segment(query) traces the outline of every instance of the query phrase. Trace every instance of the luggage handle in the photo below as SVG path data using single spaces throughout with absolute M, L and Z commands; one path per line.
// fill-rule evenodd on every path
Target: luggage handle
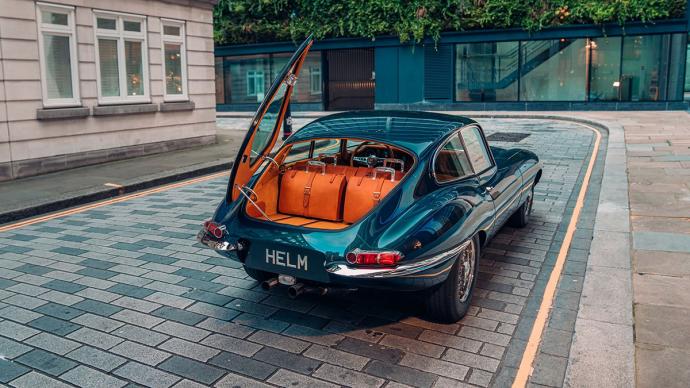
M 395 180 L 395 171 L 393 168 L 389 167 L 376 167 L 374 170 L 373 178 L 371 179 L 376 179 L 379 172 L 386 174 L 385 173 L 391 174 L 390 175 L 390 180 L 393 181 Z
M 306 170 L 308 171 L 310 166 L 316 166 L 321 167 L 321 174 L 324 175 L 325 175 L 326 169 L 326 165 L 324 162 L 311 160 L 307 162 L 307 165 Z
M 398 164 L 400 167 L 400 171 L 403 172 L 404 172 L 404 161 L 400 159 L 394 158 L 385 158 L 384 161 L 384 166 L 387 167 L 390 165 L 394 164 Z
M 320 161 L 324 159 L 332 158 L 333 160 L 333 164 L 334 166 L 337 165 L 337 155 L 331 155 L 323 154 L 323 153 L 318 155 L 318 160 Z

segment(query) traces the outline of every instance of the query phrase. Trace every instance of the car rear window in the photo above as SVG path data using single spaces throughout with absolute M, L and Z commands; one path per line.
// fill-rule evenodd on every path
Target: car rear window
M 437 181 L 440 183 L 451 181 L 473 174 L 472 169 L 460 139 L 456 134 L 449 139 L 439 151 L 434 162 L 434 171 Z
M 461 135 L 464 142 L 469 159 L 475 172 L 478 173 L 484 171 L 492 166 L 492 162 L 486 145 L 478 127 L 469 127 L 461 131 Z

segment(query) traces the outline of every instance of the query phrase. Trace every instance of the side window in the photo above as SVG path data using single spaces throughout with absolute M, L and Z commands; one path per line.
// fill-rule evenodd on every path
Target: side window
M 434 163 L 434 171 L 437 182 L 442 183 L 458 179 L 472 174 L 473 172 L 459 137 L 454 134 L 437 153 Z
M 472 166 L 477 173 L 481 172 L 491 167 L 492 163 L 487 146 L 484 141 L 479 129 L 476 127 L 470 127 L 461 131 L 461 135 L 463 140 Z

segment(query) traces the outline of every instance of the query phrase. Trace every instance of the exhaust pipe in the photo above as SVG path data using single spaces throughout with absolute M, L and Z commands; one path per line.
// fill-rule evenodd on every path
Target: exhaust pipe
M 302 283 L 298 283 L 288 288 L 288 295 L 291 299 L 295 299 L 304 294 L 312 294 L 321 296 L 330 295 L 344 295 L 358 290 L 356 288 L 324 287 L 318 287 L 306 286 Z
M 305 287 L 302 283 L 298 283 L 293 285 L 288 288 L 288 295 L 291 299 L 295 299 L 305 292 Z
M 277 278 L 272 278 L 262 282 L 261 285 L 262 290 L 267 291 L 268 291 L 275 286 L 279 284 L 279 282 Z

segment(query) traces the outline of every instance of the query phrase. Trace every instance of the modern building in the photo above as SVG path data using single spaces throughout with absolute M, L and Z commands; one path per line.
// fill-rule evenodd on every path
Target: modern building
M 0 181 L 89 164 L 215 142 L 215 114 L 212 9 L 217 0 L 53 0 L 45 2 L 30 0 L 0 0 Z
M 396 37 L 382 37 L 375 39 L 331 39 L 316 42 L 298 80 L 298 94 L 293 100 L 293 110 L 332 110 L 385 108 L 477 110 L 585 110 L 688 109 L 683 93 L 690 91 L 690 72 L 686 72 L 688 19 L 643 23 L 630 23 L 623 27 L 616 25 L 579 25 L 551 28 L 531 33 L 523 30 L 490 30 L 444 33 L 438 43 L 430 40 L 415 45 L 401 44 Z M 253 109 L 289 53 L 296 45 L 292 42 L 269 42 L 250 45 L 218 46 L 215 51 L 217 110 L 222 111 Z

